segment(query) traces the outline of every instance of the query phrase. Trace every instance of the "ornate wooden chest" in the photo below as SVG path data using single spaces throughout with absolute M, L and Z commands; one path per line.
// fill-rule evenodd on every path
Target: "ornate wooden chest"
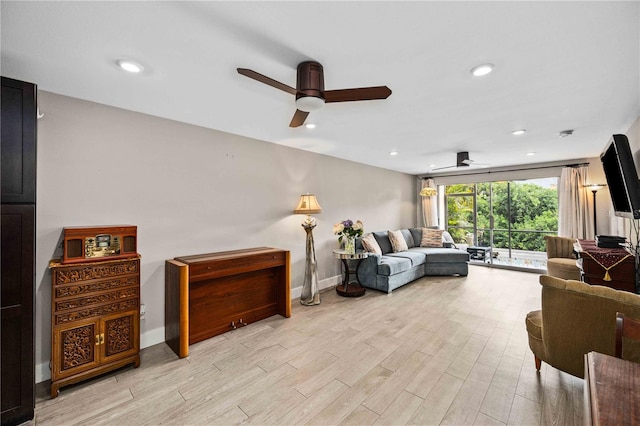
M 140 295 L 140 256 L 135 258 L 64 265 L 57 260 L 49 262 L 52 273 L 52 344 L 51 367 L 51 397 L 57 397 L 60 387 L 75 383 L 131 363 L 137 368 L 140 363 L 139 351 Z

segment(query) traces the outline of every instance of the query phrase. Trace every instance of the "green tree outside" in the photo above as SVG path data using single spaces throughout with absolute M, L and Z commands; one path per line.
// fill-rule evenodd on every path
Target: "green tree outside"
M 473 224 L 474 216 L 474 193 L 477 223 L 477 244 L 481 246 L 490 246 L 490 220 L 491 206 L 493 209 L 494 227 L 493 246 L 497 248 L 509 248 L 509 224 L 511 231 L 511 249 L 532 251 L 545 251 L 544 235 L 557 235 L 558 199 L 557 189 L 553 187 L 545 187 L 525 181 L 513 181 L 472 184 L 448 185 L 445 190 L 447 203 L 447 227 L 456 242 L 467 242 L 467 235 L 474 232 Z M 543 231 L 541 232 L 522 232 L 524 231 Z

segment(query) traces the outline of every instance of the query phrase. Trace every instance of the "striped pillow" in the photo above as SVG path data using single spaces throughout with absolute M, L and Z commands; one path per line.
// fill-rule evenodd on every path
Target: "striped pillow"
M 440 229 L 436 229 L 422 228 L 422 239 L 419 247 L 443 247 L 443 238 L 442 236 L 444 231 Z

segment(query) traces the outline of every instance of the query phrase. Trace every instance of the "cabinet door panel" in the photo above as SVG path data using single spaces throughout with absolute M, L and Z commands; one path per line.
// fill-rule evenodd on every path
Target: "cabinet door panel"
M 1 134 L 1 152 L 0 174 L 1 196 L 2 203 L 36 203 L 36 88 L 33 84 L 2 77 L 2 89 L 0 98 L 2 119 Z
M 55 342 L 53 346 L 56 350 L 52 355 L 52 375 L 54 380 L 80 373 L 95 367 L 99 364 L 99 323 L 96 319 L 95 321 L 80 323 L 76 322 L 65 327 L 57 327 L 54 331 L 54 336 Z
M 101 322 L 101 331 L 104 335 L 104 342 L 101 346 L 101 354 L 103 362 L 110 362 L 136 354 L 139 350 L 139 311 L 138 309 L 111 315 L 104 318 Z
M 32 419 L 35 399 L 34 394 L 34 325 L 33 321 L 34 303 L 34 252 L 35 207 L 31 205 L 1 205 L 0 251 L 2 280 L 0 300 L 1 304 L 0 335 L 0 370 L 2 421 L 13 419 Z

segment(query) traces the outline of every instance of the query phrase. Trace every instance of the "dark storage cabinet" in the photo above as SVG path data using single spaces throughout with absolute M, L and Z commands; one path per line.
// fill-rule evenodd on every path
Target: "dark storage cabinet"
M 34 351 L 34 315 L 36 168 L 36 89 L 35 85 L 2 77 L 1 99 L 1 138 L 0 142 L 1 162 L 1 203 L 0 256 L 1 260 L 0 339 L 1 421 L 3 426 L 18 424 L 33 418 L 35 402 Z
M 0 169 L 1 203 L 36 203 L 36 87 L 32 84 L 2 77 L 1 106 L 1 160 Z

